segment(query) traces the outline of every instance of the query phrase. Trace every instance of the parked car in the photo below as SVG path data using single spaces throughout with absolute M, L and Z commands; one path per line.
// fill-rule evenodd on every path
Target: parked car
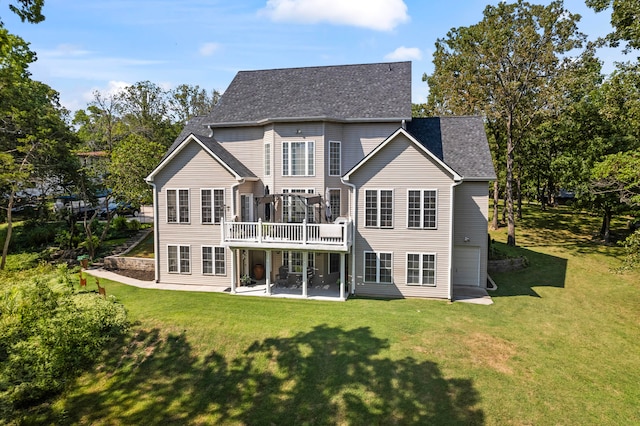
M 102 219 L 106 219 L 109 214 L 113 217 L 118 216 L 139 216 L 139 207 L 136 206 L 130 203 L 122 202 L 110 202 L 106 207 L 102 207 L 99 214 Z

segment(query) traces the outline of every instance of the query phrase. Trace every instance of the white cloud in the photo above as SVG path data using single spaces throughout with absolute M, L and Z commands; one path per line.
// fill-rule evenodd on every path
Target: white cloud
M 396 49 L 392 52 L 384 56 L 385 60 L 399 61 L 412 60 L 422 60 L 422 51 L 418 48 L 412 48 L 401 46 Z
M 382 31 L 392 31 L 396 26 L 409 20 L 407 13 L 407 7 L 403 0 L 268 0 L 266 7 L 259 12 L 275 21 L 301 23 L 314 23 L 327 22 L 333 24 L 354 26 L 367 28 Z
M 219 45 L 221 44 L 213 42 L 209 42 L 201 45 L 199 49 L 199 52 L 201 56 L 210 56 L 219 50 L 221 46 Z

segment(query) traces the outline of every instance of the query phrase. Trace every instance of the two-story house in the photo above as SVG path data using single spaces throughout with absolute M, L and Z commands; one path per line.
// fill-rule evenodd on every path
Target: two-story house
M 268 295 L 286 292 L 306 296 L 318 288 L 342 300 L 350 294 L 389 297 L 415 296 L 451 299 L 455 286 L 486 287 L 488 244 L 487 232 L 489 181 L 496 178 L 481 117 L 411 118 L 411 62 L 399 62 L 239 72 L 209 116 L 194 118 L 185 128 L 147 179 L 154 192 L 156 259 L 156 282 L 170 284 L 223 286 L 235 294 L 248 280 Z

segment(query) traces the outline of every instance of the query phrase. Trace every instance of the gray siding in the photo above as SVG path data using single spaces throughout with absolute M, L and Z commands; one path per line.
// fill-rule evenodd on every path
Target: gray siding
M 488 199 L 489 193 L 488 182 L 466 182 L 455 188 L 454 236 L 454 246 L 471 246 L 480 248 L 480 286 L 484 288 L 487 278 L 488 236 Z M 464 242 L 467 237 L 468 241 Z
M 408 140 L 405 136 L 401 135 L 381 150 L 354 174 L 352 181 L 358 187 L 357 202 L 357 227 L 355 247 L 355 255 L 356 294 L 380 296 L 404 297 L 409 296 L 448 298 L 450 266 L 449 262 L 451 186 L 453 182 L 450 175 Z M 407 224 L 407 193 L 408 189 L 437 191 L 437 229 L 408 229 Z M 393 229 L 365 228 L 364 195 L 366 189 L 393 189 Z M 406 284 L 406 253 L 436 253 L 436 286 L 410 286 Z M 386 252 L 393 252 L 393 284 L 364 283 L 363 263 L 365 251 Z
M 157 192 L 157 218 L 155 224 L 158 228 L 159 242 L 159 267 L 158 276 L 161 283 L 210 285 L 215 286 L 230 286 L 230 251 L 226 250 L 226 276 L 211 276 L 202 274 L 201 249 L 203 245 L 220 246 L 220 226 L 216 224 L 201 224 L 201 213 L 200 188 L 219 188 L 225 190 L 225 204 L 231 206 L 231 186 L 236 182 L 233 176 L 195 142 L 189 142 L 183 150 L 156 175 L 155 180 Z M 166 189 L 188 189 L 190 201 L 190 224 L 168 223 L 166 211 Z M 167 247 L 172 244 L 190 246 L 191 274 L 168 274 L 167 259 Z M 227 220 L 231 210 L 226 210 Z

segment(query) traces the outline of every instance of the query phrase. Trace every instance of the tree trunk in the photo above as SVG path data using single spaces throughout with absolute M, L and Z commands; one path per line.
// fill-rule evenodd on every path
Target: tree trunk
M 611 219 L 612 215 L 611 208 L 609 207 L 605 207 L 605 208 L 601 230 L 601 235 L 605 242 L 606 243 L 610 243 L 611 238 L 610 227 Z
M 499 227 L 498 223 L 499 205 L 499 184 L 497 178 L 494 182 L 493 195 L 493 215 L 492 224 L 491 226 L 493 230 L 497 230 Z
M 517 217 L 520 221 L 522 218 L 522 201 L 521 182 L 520 177 L 518 177 L 516 183 L 517 181 Z
M 10 190 L 9 199 L 7 209 L 7 229 L 2 253 L 2 257 L 0 261 L 0 270 L 4 270 L 6 264 L 6 260 L 8 253 L 9 246 L 12 234 L 12 209 L 14 204 L 15 192 L 14 190 Z
M 507 245 L 512 246 L 516 246 L 515 227 L 513 188 L 514 149 L 512 130 L 512 117 L 510 113 L 507 121 L 506 150 L 506 189 L 505 187 L 506 197 L 507 225 Z

